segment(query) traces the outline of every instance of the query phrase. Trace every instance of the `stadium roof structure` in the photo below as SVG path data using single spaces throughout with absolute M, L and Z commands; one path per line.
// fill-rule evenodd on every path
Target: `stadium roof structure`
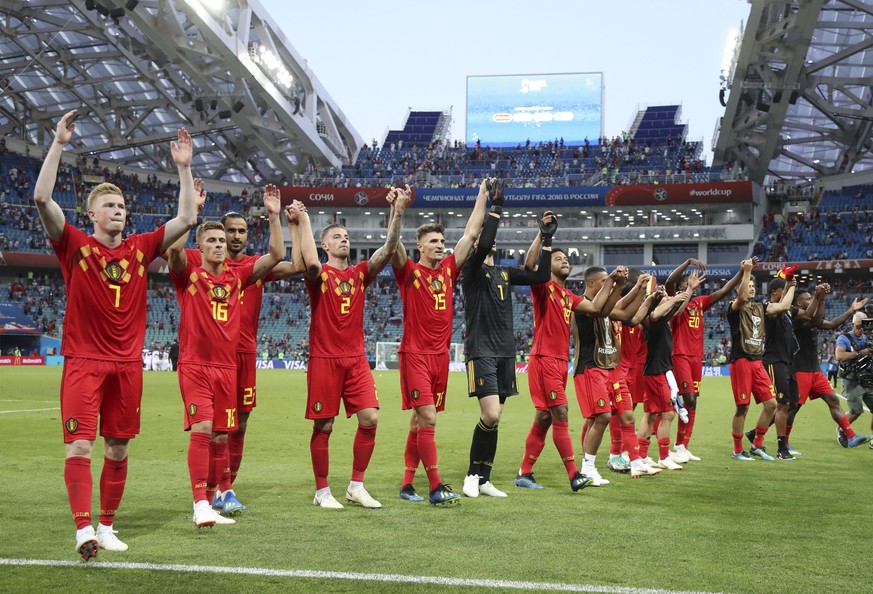
M 767 179 L 806 180 L 873 169 L 873 3 L 869 0 L 749 0 L 751 10 L 747 25 L 723 85 L 731 91 L 714 148 L 714 163 L 736 160 L 744 162 L 751 180 L 762 184 Z
M 0 134 L 46 146 L 61 115 L 74 108 L 82 110 L 72 146 L 76 153 L 106 159 L 122 165 L 171 173 L 176 171 L 168 146 L 180 127 L 187 127 L 195 140 L 194 173 L 206 178 L 254 184 L 288 181 L 309 163 L 338 166 L 353 161 L 363 141 L 263 7 L 254 0 L 0 0 Z

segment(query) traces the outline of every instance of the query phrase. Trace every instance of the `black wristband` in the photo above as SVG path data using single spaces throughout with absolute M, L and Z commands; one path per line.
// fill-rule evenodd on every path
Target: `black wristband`
M 496 205 L 492 205 L 490 211 L 493 214 L 501 215 L 502 213 L 502 206 Z
M 551 247 L 552 245 L 552 241 L 553 239 L 551 235 L 547 235 L 542 237 L 542 243 L 543 247 Z

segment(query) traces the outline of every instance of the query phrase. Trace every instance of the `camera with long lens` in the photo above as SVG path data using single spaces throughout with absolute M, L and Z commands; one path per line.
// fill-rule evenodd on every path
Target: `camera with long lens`
M 866 355 L 850 360 L 841 362 L 840 365 L 841 374 L 844 379 L 857 382 L 866 389 L 873 389 L 873 357 Z
M 873 330 L 873 304 L 869 304 L 864 306 L 864 311 L 867 318 L 861 322 L 864 330 L 866 332 Z

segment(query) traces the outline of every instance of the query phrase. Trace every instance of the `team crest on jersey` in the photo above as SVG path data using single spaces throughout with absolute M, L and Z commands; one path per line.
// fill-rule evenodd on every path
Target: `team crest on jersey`
M 479 378 L 478 381 L 479 386 L 484 386 L 485 381 L 484 378 Z
M 312 406 L 313 411 L 317 413 L 321 412 L 323 408 L 323 404 L 319 401 L 316 401 Z
M 748 399 L 746 394 L 745 393 L 741 393 L 740 398 L 741 401 L 744 401 Z
M 414 400 L 418 400 L 420 396 L 420 391 L 417 389 L 413 389 L 411 392 L 411 398 Z
M 190 417 L 191 416 L 192 417 L 196 415 L 198 408 L 196 404 L 190 403 L 187 410 Z
M 554 401 L 557 399 L 557 395 L 558 396 L 556 391 L 550 391 L 548 395 L 548 396 L 550 400 Z
M 124 270 L 120 264 L 116 262 L 109 262 L 104 269 L 104 271 L 108 278 L 114 282 L 118 282 L 122 278 L 124 274 Z
M 65 421 L 65 426 L 66 430 L 70 433 L 75 433 L 78 428 L 79 424 L 78 420 L 71 417 Z
M 225 286 L 217 285 L 212 288 L 211 292 L 214 299 L 221 301 L 225 300 L 228 296 L 229 292 Z
M 434 293 L 439 293 L 443 292 L 444 288 L 444 283 L 439 279 L 435 278 L 431 280 L 431 288 Z
M 352 287 L 351 283 L 347 281 L 341 281 L 338 286 L 339 290 L 343 295 L 347 295 L 351 293 Z
M 503 280 L 508 282 L 508 273 L 504 271 L 501 271 L 501 276 L 503 279 Z
M 601 398 L 597 400 L 597 406 L 601 408 L 605 407 L 606 403 L 604 399 L 602 398 Z
M 682 387 L 685 389 L 689 388 L 688 387 L 688 383 L 687 381 L 683 381 L 682 383 Z

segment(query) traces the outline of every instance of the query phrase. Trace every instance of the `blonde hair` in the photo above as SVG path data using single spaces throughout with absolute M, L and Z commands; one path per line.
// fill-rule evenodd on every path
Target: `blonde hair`
M 195 236 L 198 243 L 201 241 L 202 237 L 207 231 L 214 230 L 220 230 L 224 233 L 224 227 L 221 222 L 215 221 L 208 221 L 203 223 L 197 228 Z
M 88 210 L 92 210 L 93 202 L 98 198 L 105 195 L 116 195 L 123 197 L 122 190 L 117 186 L 111 183 L 101 183 L 93 188 L 87 197 L 86 204 Z

